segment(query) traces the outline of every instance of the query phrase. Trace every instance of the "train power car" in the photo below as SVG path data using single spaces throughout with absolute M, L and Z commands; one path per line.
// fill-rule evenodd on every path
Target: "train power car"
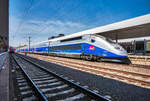
M 129 59 L 128 60 L 128 55 L 126 51 L 123 47 L 118 44 L 114 42 L 110 39 L 99 35 L 89 34 L 85 35 L 77 36 L 70 36 L 66 38 L 66 36 L 59 38 L 52 39 L 47 41 L 41 42 L 37 44 L 31 46 L 31 48 L 29 49 L 26 47 L 22 49 L 21 49 L 18 51 L 27 52 L 25 51 L 36 53 L 44 54 L 48 54 L 56 56 L 70 57 L 77 58 L 81 58 L 87 60 L 108 60 L 113 61 L 120 62 L 124 63 L 129 64 L 131 63 Z

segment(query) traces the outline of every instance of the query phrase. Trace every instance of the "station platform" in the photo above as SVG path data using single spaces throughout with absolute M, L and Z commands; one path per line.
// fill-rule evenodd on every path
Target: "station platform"
M 1 53 L 0 56 L 0 101 L 9 101 L 9 63 L 8 52 L 3 52 L 5 53 Z
M 144 55 L 128 55 L 129 59 L 131 60 L 132 64 L 141 65 L 143 65 L 150 66 L 150 56 Z
M 134 58 L 141 58 L 144 59 L 142 58 L 146 59 L 144 58 L 150 59 L 150 56 L 146 55 L 129 55 L 129 57 Z

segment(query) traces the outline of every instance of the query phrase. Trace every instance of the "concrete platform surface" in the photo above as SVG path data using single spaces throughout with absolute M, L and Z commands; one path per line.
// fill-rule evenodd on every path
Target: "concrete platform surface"
M 0 64 L 1 68 L 0 73 L 0 101 L 9 101 L 9 62 L 8 53 L 3 53 L 5 54 L 0 55 Z

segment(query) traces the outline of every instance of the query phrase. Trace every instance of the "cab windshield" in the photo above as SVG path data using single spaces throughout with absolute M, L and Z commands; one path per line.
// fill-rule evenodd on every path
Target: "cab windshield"
M 111 44 L 116 44 L 112 39 L 99 35 L 95 35 L 98 37 L 99 37 L 108 42 Z

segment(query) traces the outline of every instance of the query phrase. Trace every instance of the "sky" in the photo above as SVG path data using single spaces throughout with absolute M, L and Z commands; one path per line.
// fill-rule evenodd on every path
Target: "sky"
M 10 46 L 16 46 L 28 44 L 28 38 L 30 35 L 31 39 L 31 44 L 34 43 L 44 41 L 48 39 L 48 37 L 55 36 L 56 36 L 61 33 L 67 35 L 89 29 L 117 22 L 131 18 L 132 18 L 144 15 L 150 13 L 150 0 L 9 0 L 9 40 Z

